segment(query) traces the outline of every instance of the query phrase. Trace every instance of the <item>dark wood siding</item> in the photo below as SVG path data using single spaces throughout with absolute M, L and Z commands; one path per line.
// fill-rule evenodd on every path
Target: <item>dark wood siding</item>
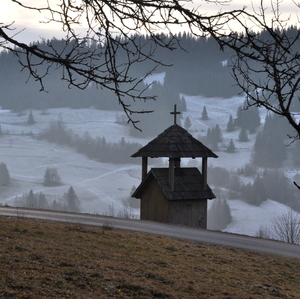
M 159 222 L 168 223 L 193 227 L 198 228 L 206 228 L 207 218 L 207 199 L 191 200 L 168 200 L 159 185 L 155 179 L 152 179 L 149 183 L 147 187 L 144 191 L 141 200 L 141 219 Z
M 168 222 L 169 208 L 169 202 L 157 182 L 153 178 L 143 193 L 141 200 L 141 220 L 148 220 L 167 223 Z
M 207 200 L 202 199 L 200 200 L 184 200 L 170 201 L 170 214 L 169 223 L 187 226 L 198 228 L 202 228 L 206 229 L 207 223 Z

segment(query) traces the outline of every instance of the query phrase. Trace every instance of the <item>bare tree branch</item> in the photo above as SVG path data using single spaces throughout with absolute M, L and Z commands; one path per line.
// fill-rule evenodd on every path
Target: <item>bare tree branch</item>
M 300 187 L 295 181 L 293 182 L 295 186 L 299 189 L 300 189 Z
M 163 62 L 157 60 L 154 54 L 157 47 L 161 47 L 172 50 L 181 46 L 173 33 L 184 26 L 198 36 L 210 34 L 217 37 L 217 32 L 231 20 L 237 18 L 241 11 L 224 12 L 209 16 L 204 12 L 200 13 L 201 8 L 188 9 L 185 4 L 194 4 L 189 0 L 169 0 L 165 1 L 155 0 L 140 1 L 136 0 L 117 1 L 99 0 L 63 0 L 56 6 L 48 0 L 46 5 L 40 7 L 26 3 L 20 0 L 10 0 L 26 10 L 33 10 L 42 13 L 48 13 L 48 18 L 43 22 L 50 23 L 60 23 L 65 34 L 65 49 L 56 49 L 54 44 L 48 44 L 46 48 L 39 44 L 29 45 L 19 42 L 11 23 L 0 25 L 0 47 L 13 52 L 18 58 L 23 68 L 29 72 L 30 76 L 40 83 L 41 90 L 45 90 L 43 80 L 51 68 L 60 69 L 62 73 L 62 79 L 70 85 L 83 90 L 92 82 L 101 88 L 105 88 L 113 91 L 131 123 L 135 126 L 137 122 L 132 117 L 132 113 L 146 113 L 151 111 L 133 111 L 127 99 L 147 101 L 155 98 L 155 96 L 146 96 L 144 88 L 140 91 L 140 84 L 144 78 L 136 78 L 131 71 L 133 65 L 148 60 L 152 62 L 154 66 L 145 73 L 145 77 L 155 70 L 158 65 L 163 65 Z M 148 35 L 148 40 L 147 44 L 140 45 L 138 34 Z M 219 4 L 229 4 L 229 0 L 204 0 L 203 2 Z M 86 29 L 84 36 L 77 32 L 78 25 Z M 120 58 L 125 53 L 125 61 Z
M 260 106 L 287 119 L 295 132 L 293 139 L 300 139 L 300 122 L 296 119 L 293 104 L 299 100 L 300 78 L 299 30 L 295 27 L 292 36 L 287 31 L 291 18 L 283 18 L 281 11 L 284 2 L 278 0 L 271 0 L 269 11 L 273 15 L 270 19 L 263 1 L 258 9 L 250 11 L 244 7 L 239 10 L 220 11 L 210 15 L 200 7 L 195 7 L 192 0 L 149 0 L 145 1 L 133 0 L 61 0 L 56 6 L 49 0 L 45 1 L 45 5 L 40 7 L 28 4 L 20 0 L 10 0 L 22 8 L 37 11 L 48 16 L 44 22 L 60 24 L 65 34 L 65 46 L 63 50 L 56 49 L 54 45 L 48 44 L 46 48 L 38 44 L 32 46 L 18 42 L 12 24 L 0 24 L 0 47 L 14 52 L 18 57 L 22 65 L 34 79 L 39 82 L 44 91 L 43 79 L 52 67 L 62 70 L 62 78 L 70 85 L 84 90 L 91 82 L 100 87 L 114 91 L 130 122 L 135 126 L 136 122 L 132 117 L 132 113 L 145 113 L 150 111 L 133 111 L 127 99 L 147 101 L 156 97 L 145 95 L 144 88 L 140 91 L 140 84 L 144 78 L 136 78 L 131 72 L 133 65 L 147 60 L 152 62 L 153 66 L 145 75 L 149 74 L 163 63 L 155 58 L 155 51 L 159 46 L 171 50 L 181 47 L 174 33 L 180 30 L 187 30 L 195 36 L 212 36 L 218 43 L 221 49 L 230 48 L 236 53 L 232 60 L 233 76 L 237 84 L 246 95 L 248 106 Z M 221 5 L 229 4 L 230 0 L 203 0 L 203 2 Z M 148 43 L 141 45 L 137 37 L 140 33 L 148 36 Z M 76 30 L 80 27 L 87 30 L 83 36 Z M 300 5 L 295 3 L 295 11 Z M 46 68 L 40 67 L 47 64 Z
M 247 23 L 244 24 L 240 23 L 243 33 L 237 34 L 232 33 L 218 37 L 221 45 L 226 46 L 234 50 L 235 55 L 232 59 L 232 64 L 233 76 L 237 84 L 246 96 L 248 107 L 253 106 L 263 107 L 267 110 L 286 118 L 295 131 L 295 135 L 290 137 L 295 140 L 300 138 L 300 123 L 296 118 L 293 109 L 293 104 L 299 102 L 300 80 L 299 72 L 300 70 L 300 57 L 299 53 L 300 37 L 300 31 L 296 28 L 290 27 L 288 20 L 282 19 L 280 11 L 281 2 L 275 0 L 270 2 L 272 3 L 272 19 L 268 20 L 265 7 L 262 0 L 259 12 L 251 14 L 247 12 L 243 12 L 243 17 L 246 16 L 255 27 L 257 32 L 252 31 Z

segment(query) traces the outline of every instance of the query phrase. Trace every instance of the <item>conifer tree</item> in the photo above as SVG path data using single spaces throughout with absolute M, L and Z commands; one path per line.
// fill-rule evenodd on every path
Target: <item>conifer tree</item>
M 206 141 L 209 145 L 211 142 L 211 128 L 208 128 L 205 138 Z
M 248 123 L 247 127 L 249 131 L 250 134 L 255 133 L 257 128 L 260 124 L 261 121 L 260 120 L 259 110 L 258 107 L 251 107 L 249 110 Z
M 191 126 L 192 124 L 189 117 L 187 116 L 185 119 L 184 124 L 184 128 L 188 130 Z
M 221 142 L 223 139 L 221 130 L 218 124 L 217 124 L 214 129 L 213 132 L 214 137 L 216 141 L 217 142 Z
M 236 148 L 233 142 L 233 139 L 231 138 L 230 142 L 227 148 L 227 152 L 230 153 L 234 153 L 236 149 Z
M 3 161 L 0 165 L 0 186 L 5 186 L 9 185 L 10 181 L 10 177 L 9 172 L 7 168 L 7 166 Z
M 78 197 L 75 192 L 72 186 L 68 189 L 68 191 L 64 196 L 64 197 L 66 200 L 66 205 L 67 211 L 72 212 L 79 212 L 80 210 L 79 205 L 79 201 Z
M 238 141 L 242 142 L 246 142 L 249 141 L 248 134 L 245 128 L 246 127 L 242 127 L 240 133 L 239 132 L 239 137 Z
M 285 131 L 283 122 L 282 124 L 283 119 L 277 116 L 273 115 L 267 115 L 265 121 L 264 126 L 261 132 L 257 134 L 255 145 L 255 151 L 253 157 L 254 162 L 258 165 L 264 167 L 280 167 L 287 156 L 287 150 L 285 144 L 285 139 L 286 135 Z
M 258 206 L 262 203 L 262 202 L 267 200 L 267 195 L 265 187 L 262 180 L 259 175 L 255 178 L 253 185 L 252 186 L 252 204 Z
M 37 207 L 41 209 L 47 209 L 49 207 L 48 202 L 46 198 L 45 193 L 44 195 L 41 191 L 40 193 L 36 195 L 37 201 Z
M 237 117 L 235 120 L 235 125 L 238 126 L 243 126 L 243 107 L 241 106 L 239 106 L 236 113 Z
M 229 120 L 227 124 L 226 131 L 229 132 L 233 132 L 235 129 L 234 123 L 232 115 L 230 115 Z
M 244 106 L 239 106 L 239 107 L 237 111 L 237 117 L 234 124 L 239 127 L 244 128 L 250 131 L 250 133 L 254 133 L 256 129 L 260 124 L 260 120 L 259 111 L 257 107 L 251 107 L 247 109 L 242 108 L 247 107 L 247 103 L 245 101 Z
M 208 120 L 209 118 L 207 112 L 206 106 L 204 106 L 202 112 L 201 120 Z
M 32 189 L 28 192 L 30 193 L 27 195 L 26 203 L 26 207 L 32 208 L 36 208 L 36 199 Z
M 207 132 L 206 139 L 207 143 L 210 144 L 212 150 L 219 150 L 218 143 L 222 141 L 222 134 L 219 125 L 217 124 L 214 128 L 210 129 L 210 127 Z
M 27 123 L 28 125 L 32 125 L 35 124 L 35 120 L 34 120 L 32 111 L 31 110 L 28 116 Z
M 187 106 L 186 101 L 184 96 L 181 96 L 180 101 L 180 106 L 179 104 L 180 111 L 185 112 L 187 111 Z

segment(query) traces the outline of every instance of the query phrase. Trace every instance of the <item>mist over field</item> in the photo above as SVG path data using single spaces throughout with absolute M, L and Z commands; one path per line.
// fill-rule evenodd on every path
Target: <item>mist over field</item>
M 212 39 L 196 40 L 184 35 L 182 44 L 190 51 L 186 52 L 175 51 L 168 55 L 163 51 L 159 54 L 166 63 L 175 63 L 171 68 L 161 68 L 144 80 L 144 87 L 151 84 L 148 92 L 157 95 L 156 101 L 130 103 L 134 110 L 155 110 L 149 114 L 134 114 L 133 119 L 141 121 L 136 124 L 142 131 L 137 130 L 130 124 L 111 92 L 97 89 L 93 84 L 84 91 L 69 89 L 60 81 L 57 73 L 51 71 L 44 81 L 49 93 L 39 93 L 37 83 L 32 80 L 25 84 L 26 74 L 20 72 L 20 67 L 9 53 L 0 53 L 0 85 L 2 92 L 0 96 L 0 123 L 1 127 L 0 160 L 9 172 L 10 182 L 2 181 L 0 167 L 0 203 L 4 205 L 59 209 L 132 218 L 139 218 L 139 201 L 129 196 L 141 181 L 141 159 L 129 157 L 173 123 L 173 117 L 170 113 L 176 103 L 181 114 L 178 123 L 217 154 L 220 158 L 208 160 L 208 182 L 217 198 L 209 202 L 208 219 L 208 228 L 255 236 L 262 227 L 269 227 L 274 219 L 291 210 L 299 212 L 299 192 L 292 181 L 300 182 L 299 168 L 300 164 L 299 146 L 297 142 L 291 144 L 287 134 L 294 135 L 285 121 L 261 108 L 253 107 L 244 111 L 245 97 L 238 92 L 230 75 L 228 62 L 232 53 L 220 51 Z M 59 178 L 59 184 L 45 185 L 45 173 L 48 169 L 52 175 L 54 170 Z M 167 159 L 150 159 L 150 167 L 168 167 Z M 182 159 L 182 165 L 201 167 L 201 160 Z M 138 74 L 143 74 L 144 66 L 133 70 Z M 76 205 L 70 205 L 70 196 L 76 199 Z M 296 105 L 293 110 L 298 113 L 300 108 Z

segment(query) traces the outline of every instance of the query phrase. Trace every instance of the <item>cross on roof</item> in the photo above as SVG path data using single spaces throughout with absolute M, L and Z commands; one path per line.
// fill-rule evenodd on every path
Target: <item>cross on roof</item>
M 176 105 L 175 103 L 174 107 L 174 111 L 169 113 L 174 115 L 174 124 L 176 124 L 176 115 L 178 114 L 182 114 L 179 112 L 177 112 Z

